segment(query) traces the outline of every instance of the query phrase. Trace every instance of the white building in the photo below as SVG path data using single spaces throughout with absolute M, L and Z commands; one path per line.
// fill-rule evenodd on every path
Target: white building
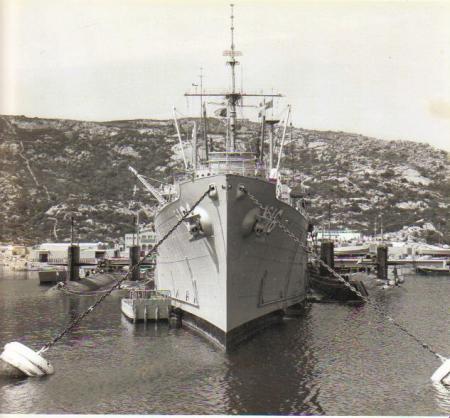
M 125 250 L 135 245 L 140 245 L 143 252 L 150 249 L 156 244 L 156 234 L 152 226 L 146 226 L 139 230 L 139 234 L 133 233 L 129 234 L 125 234 Z
M 324 240 L 329 239 L 338 242 L 345 242 L 358 241 L 362 239 L 362 233 L 358 231 L 354 230 L 345 229 L 343 230 L 321 230 L 317 231 L 317 240 Z
M 68 248 L 71 243 L 43 243 L 32 247 L 29 259 L 34 262 L 43 262 L 57 264 L 64 264 L 67 262 Z M 98 260 L 104 259 L 105 257 L 114 255 L 114 249 L 106 249 L 105 245 L 101 243 L 77 243 L 80 248 L 80 264 L 97 264 Z

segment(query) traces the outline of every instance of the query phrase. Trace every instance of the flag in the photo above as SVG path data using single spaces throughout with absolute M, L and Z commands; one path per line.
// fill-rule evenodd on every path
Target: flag
M 216 116 L 221 117 L 227 117 L 227 108 L 220 108 L 216 110 L 215 109 L 214 113 Z
M 271 99 L 271 100 L 267 102 L 263 102 L 259 104 L 260 108 L 260 110 L 258 114 L 259 117 L 261 117 L 265 115 L 265 110 L 273 107 L 273 99 Z

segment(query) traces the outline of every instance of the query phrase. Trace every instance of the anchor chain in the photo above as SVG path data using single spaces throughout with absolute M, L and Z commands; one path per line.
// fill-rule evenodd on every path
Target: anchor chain
M 311 254 L 311 258 L 322 266 L 333 276 L 341 282 L 382 316 L 407 335 L 418 343 L 423 348 L 428 351 L 443 362 L 447 359 L 446 358 L 434 350 L 427 344 L 422 341 L 388 314 L 382 310 L 382 308 L 366 296 L 361 294 L 358 290 L 341 275 L 338 273 L 322 260 L 320 258 L 311 248 L 301 242 L 300 238 L 294 234 L 278 219 L 274 220 L 281 230 L 285 233 L 305 251 L 306 253 Z M 256 206 L 264 211 L 264 207 L 261 202 L 242 185 L 240 187 L 240 191 L 244 192 Z
M 51 341 L 46 344 L 39 350 L 38 354 L 44 353 L 67 334 L 75 327 L 100 304 L 102 303 L 104 299 L 112 293 L 112 291 L 119 287 L 121 283 L 128 279 L 136 269 L 140 267 L 146 257 L 157 251 L 160 246 L 181 224 L 194 210 L 209 193 L 211 190 L 211 185 L 185 214 L 177 222 L 155 245 L 151 250 L 149 250 L 139 262 L 131 268 L 125 276 L 119 280 L 108 290 L 92 305 L 81 314 L 69 323 L 67 327 L 55 336 Z

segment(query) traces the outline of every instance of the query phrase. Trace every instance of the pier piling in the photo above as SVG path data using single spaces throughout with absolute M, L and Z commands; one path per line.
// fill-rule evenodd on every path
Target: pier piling
M 132 268 L 139 263 L 140 257 L 140 246 L 134 245 L 136 246 L 131 246 L 129 250 L 130 258 L 130 269 Z M 133 272 L 130 278 L 130 280 L 135 281 L 139 280 L 140 276 L 139 268 L 136 268 Z
M 80 253 L 80 247 L 77 245 L 71 244 L 68 248 L 68 280 L 71 281 L 76 281 L 80 279 L 79 275 Z
M 386 281 L 388 278 L 388 247 L 385 245 L 381 245 L 377 247 L 377 278 Z
M 323 262 L 333 269 L 334 269 L 334 245 L 333 241 L 323 241 L 321 244 L 321 250 L 320 257 Z M 320 266 L 320 274 L 323 275 L 329 275 L 328 270 L 327 270 L 322 266 Z

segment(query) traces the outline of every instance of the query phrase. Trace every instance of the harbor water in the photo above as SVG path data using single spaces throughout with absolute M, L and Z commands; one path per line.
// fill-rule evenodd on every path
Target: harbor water
M 169 329 L 166 324 L 131 324 L 120 313 L 120 296 L 111 295 L 71 333 L 45 354 L 57 371 L 51 376 L 18 380 L 0 380 L 0 413 L 147 414 L 247 414 L 406 415 L 441 415 L 450 413 L 450 389 L 431 385 L 430 376 L 440 364 L 436 358 L 384 320 L 368 306 L 350 306 L 342 304 L 311 304 L 301 316 L 286 318 L 282 324 L 270 327 L 229 353 L 224 353 L 188 329 Z M 36 272 L 22 273 L 0 270 L 0 346 L 12 341 L 19 341 L 37 350 L 75 316 L 90 305 L 96 298 L 67 296 L 39 285 Z M 449 278 L 409 275 L 401 287 L 385 291 L 380 289 L 370 294 L 386 311 L 440 353 L 450 356 Z

